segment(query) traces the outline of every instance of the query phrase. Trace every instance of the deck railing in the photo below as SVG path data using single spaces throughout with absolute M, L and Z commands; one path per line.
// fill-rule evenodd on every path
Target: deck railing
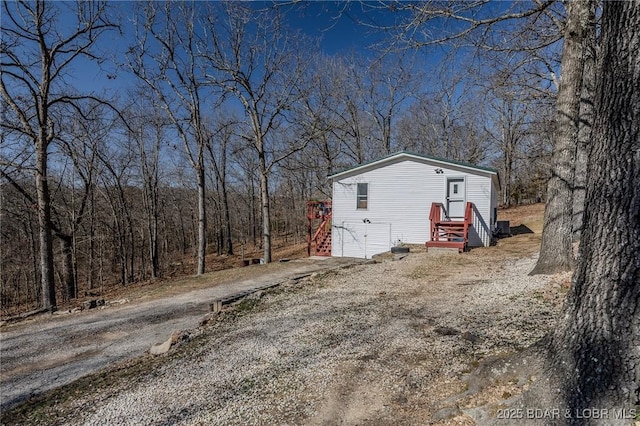
M 430 223 L 430 240 L 427 244 L 427 248 L 430 246 L 435 247 L 439 246 L 446 247 L 454 247 L 459 249 L 459 251 L 465 251 L 468 244 L 469 227 L 473 224 L 473 203 L 467 202 L 465 208 L 465 213 L 462 221 L 452 221 L 448 216 L 445 208 L 442 203 L 432 203 L 429 217 Z M 445 220 L 441 219 L 443 211 L 445 214 Z

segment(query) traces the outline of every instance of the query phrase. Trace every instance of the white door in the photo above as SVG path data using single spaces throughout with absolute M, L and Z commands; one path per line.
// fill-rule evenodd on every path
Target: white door
M 342 254 L 342 257 L 346 257 L 365 258 L 365 244 L 364 235 L 366 234 L 364 222 L 343 222 L 340 231 L 340 250 Z
M 391 248 L 391 224 L 382 222 L 380 223 L 370 223 L 366 224 L 366 248 L 365 257 L 370 258 L 376 254 L 388 252 Z
M 340 231 L 340 236 L 338 244 L 341 244 L 339 248 L 334 246 L 334 250 L 339 249 L 343 257 L 370 258 L 374 255 L 389 251 L 391 246 L 391 223 L 355 222 L 343 222 Z
M 457 219 L 464 218 L 465 208 L 465 182 L 464 178 L 447 178 L 447 211 L 451 219 Z

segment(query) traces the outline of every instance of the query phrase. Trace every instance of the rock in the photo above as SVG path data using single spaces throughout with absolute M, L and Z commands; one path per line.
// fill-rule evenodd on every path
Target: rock
M 482 341 L 484 339 L 478 335 L 474 333 L 470 332 L 465 332 L 460 336 L 464 339 L 472 343 L 478 343 Z
M 265 295 L 264 291 L 260 290 L 259 290 L 247 296 L 247 299 L 254 300 L 260 300 Z
M 205 326 L 222 315 L 222 312 L 218 311 L 219 312 L 211 312 L 205 315 L 202 319 L 199 324 L 200 327 Z
M 172 343 L 173 343 L 172 340 L 171 336 L 168 340 L 161 344 L 152 346 L 150 349 L 150 354 L 155 355 L 159 355 L 167 353 L 171 347 Z
M 96 304 L 98 307 L 105 306 L 105 300 L 103 299 L 98 299 L 97 301 L 96 299 Z
M 431 417 L 431 422 L 436 422 L 445 420 L 453 418 L 463 414 L 461 410 L 456 406 L 454 407 L 446 407 L 439 410 L 434 413 Z
M 189 333 L 185 331 L 179 331 L 173 333 L 168 340 L 160 344 L 152 346 L 149 351 L 153 355 L 160 355 L 168 352 L 172 346 L 178 345 L 189 338 Z
M 460 331 L 450 327 L 437 327 L 433 330 L 437 333 L 444 336 L 447 336 L 460 334 Z
M 179 331 L 181 332 L 176 332 L 172 334 L 173 345 L 179 345 L 186 341 L 190 339 L 191 335 L 188 331 Z
M 6 325 L 7 323 L 7 321 L 0 321 L 0 327 L 2 327 Z
M 97 307 L 97 302 L 94 298 L 93 300 L 90 300 L 83 302 L 82 307 L 82 309 L 88 310 L 89 309 L 93 309 Z

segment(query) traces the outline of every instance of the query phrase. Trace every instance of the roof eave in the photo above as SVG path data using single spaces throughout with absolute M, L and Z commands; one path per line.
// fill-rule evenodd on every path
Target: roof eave
M 401 151 L 376 160 L 349 168 L 350 169 L 343 170 L 328 176 L 328 179 L 335 179 L 341 176 L 355 173 L 363 169 L 369 168 L 378 164 L 390 161 L 397 158 L 404 157 L 425 161 L 426 160 L 439 164 L 459 167 L 483 173 L 499 175 L 498 174 L 497 170 L 489 168 L 456 162 L 444 159 L 411 153 L 409 152 Z

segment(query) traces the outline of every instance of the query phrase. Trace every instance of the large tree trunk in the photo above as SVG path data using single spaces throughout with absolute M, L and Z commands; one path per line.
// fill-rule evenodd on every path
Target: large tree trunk
M 36 145 L 36 185 L 38 208 L 39 238 L 40 248 L 41 288 L 41 307 L 53 311 L 56 309 L 56 300 L 54 274 L 54 268 L 52 239 L 51 216 L 50 194 L 48 186 L 47 167 L 47 145 L 44 141 L 46 137 L 44 128 L 42 130 Z
M 593 100 L 595 93 L 596 65 L 596 20 L 595 16 L 597 0 L 589 0 L 589 23 L 588 32 L 584 40 L 584 64 L 579 114 L 578 137 L 576 149 L 573 196 L 573 241 L 579 241 L 583 227 L 584 200 L 586 187 L 588 152 L 588 147 L 591 137 L 594 109 Z
M 640 263 L 637 258 L 640 251 L 640 93 L 640 2 L 605 2 L 603 11 L 602 44 L 602 65 L 595 98 L 596 112 L 589 158 L 584 231 L 581 239 L 579 262 L 565 306 L 565 312 L 552 340 L 552 351 L 556 368 L 562 372 L 562 394 L 571 411 L 593 408 L 636 408 L 640 401 Z
M 574 264 L 572 245 L 573 182 L 574 178 L 575 153 L 577 141 L 581 91 L 584 62 L 584 43 L 589 25 L 589 3 L 580 1 L 568 2 L 567 20 L 561 65 L 562 69 L 560 86 L 557 99 L 556 130 L 553 154 L 552 174 L 547 186 L 547 201 L 544 217 L 544 224 L 540 255 L 532 274 L 548 274 L 571 270 Z
M 264 152 L 260 152 L 259 158 L 260 162 L 259 163 L 261 200 L 263 229 L 263 253 L 264 263 L 271 263 L 271 238 L 270 215 L 270 204 L 268 186 L 268 171 L 266 165 L 266 160 Z

